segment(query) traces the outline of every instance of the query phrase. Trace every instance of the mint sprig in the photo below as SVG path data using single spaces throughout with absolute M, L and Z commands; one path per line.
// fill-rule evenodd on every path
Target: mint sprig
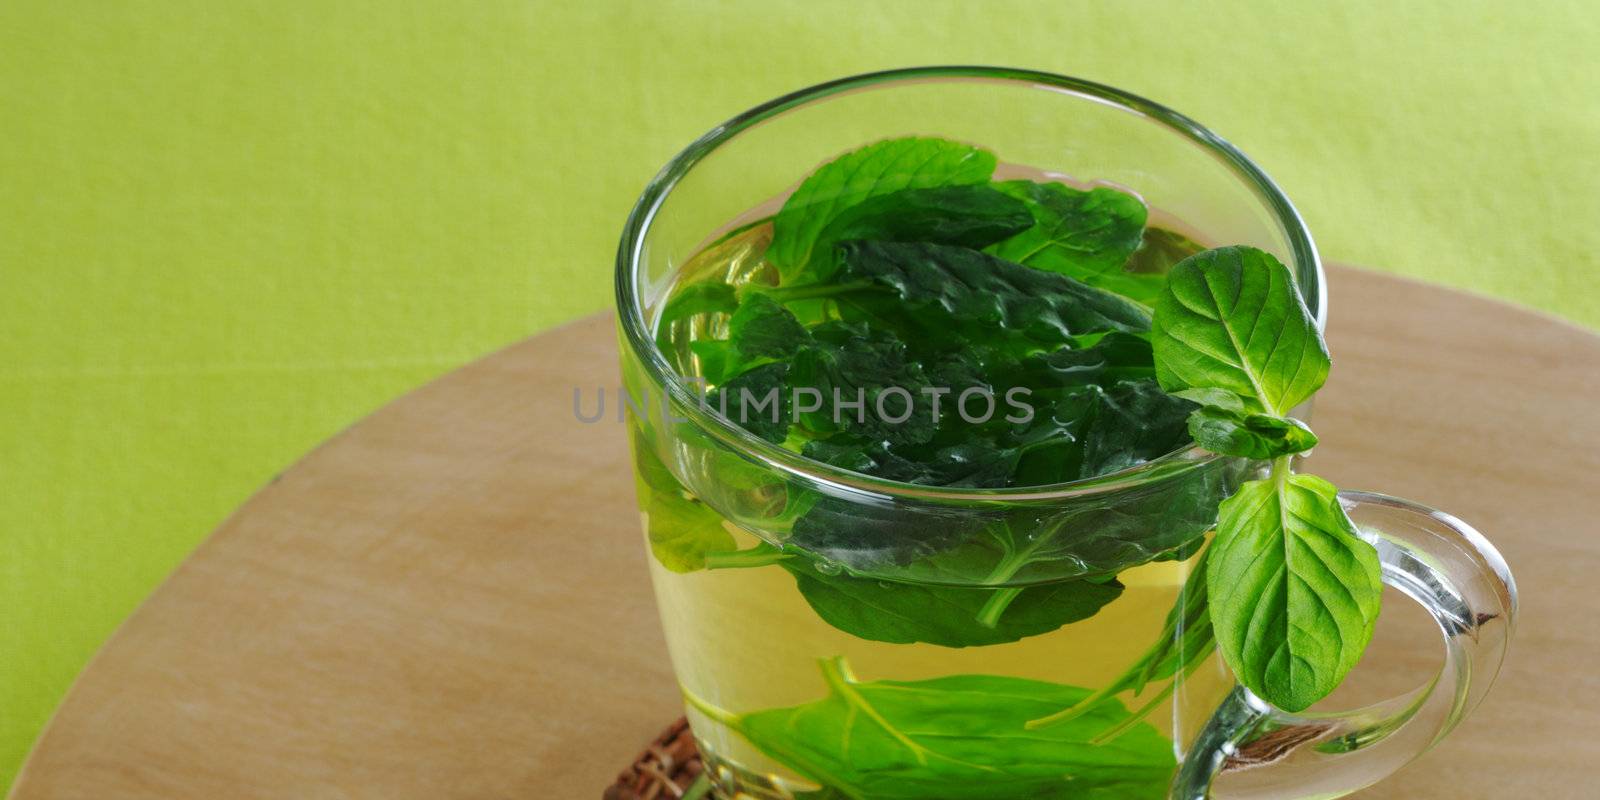
M 1227 247 L 1202 252 L 1173 266 L 1164 294 L 1156 302 L 1152 331 L 1156 373 L 1163 389 L 1205 404 L 1191 416 L 1191 432 L 1201 446 L 1228 455 L 1273 459 L 1271 478 L 1245 483 L 1222 505 L 1206 573 L 1212 623 L 1223 658 L 1245 686 L 1270 703 L 1290 711 L 1302 711 L 1331 692 L 1355 664 L 1371 639 L 1382 592 L 1378 554 L 1360 535 L 1338 501 L 1336 487 L 1319 477 L 1292 474 L 1291 456 L 1316 444 L 1314 434 L 1287 414 L 1321 387 L 1331 364 L 1325 344 L 1286 267 L 1269 253 L 1250 247 Z

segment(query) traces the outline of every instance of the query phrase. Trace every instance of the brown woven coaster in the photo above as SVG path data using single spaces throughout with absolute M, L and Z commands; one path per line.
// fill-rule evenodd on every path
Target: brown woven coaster
M 635 760 L 633 764 L 621 772 L 615 784 L 604 791 L 603 800 L 662 800 L 685 797 L 704 769 L 701 757 L 685 719 L 680 718 L 655 739 Z M 695 797 L 705 794 L 704 788 L 696 788 Z

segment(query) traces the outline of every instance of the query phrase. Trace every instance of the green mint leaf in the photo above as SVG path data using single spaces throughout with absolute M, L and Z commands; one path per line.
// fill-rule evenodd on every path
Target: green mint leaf
M 1041 560 L 1056 559 L 1078 564 L 1086 574 L 1115 574 L 1135 565 L 1180 557 L 1197 543 L 1216 525 L 1219 504 L 1238 485 L 1243 464 L 1224 462 L 1164 479 L 1165 489 L 1147 496 L 1129 497 L 1103 508 L 1089 509 L 1033 535 L 1047 540 L 1036 555 Z
M 812 343 L 812 337 L 791 312 L 765 295 L 757 293 L 746 298 L 733 313 L 729 321 L 729 341 L 741 357 L 747 360 L 763 358 L 780 359 L 789 358 Z
M 1160 293 L 1163 282 L 1162 275 L 1129 272 L 1125 265 L 1140 246 L 1148 211 L 1137 197 L 1108 187 L 1080 190 L 1058 182 L 1009 181 L 995 184 L 998 190 L 1028 202 L 1036 223 L 1027 230 L 990 248 L 989 252 L 1001 258 L 1038 269 L 1059 273 L 1149 305 Z
M 1187 446 L 1186 420 L 1195 407 L 1188 401 L 1165 394 L 1153 380 L 1121 381 L 1099 393 L 1083 437 L 1084 451 L 1079 477 L 1087 478 L 1113 473 L 1168 454 Z
M 772 243 L 767 252 L 767 259 L 777 266 L 785 282 L 789 282 L 808 262 L 819 234 L 837 214 L 870 198 L 900 190 L 985 183 L 997 164 L 992 152 L 965 144 L 934 138 L 910 137 L 880 141 L 846 154 L 818 168 L 795 189 L 775 218 Z
M 960 582 L 990 584 L 1113 575 L 1136 565 L 1190 557 L 1216 522 L 1218 505 L 1238 483 L 1244 462 L 1218 461 L 1170 479 L 1162 491 L 1130 498 L 1102 508 L 1086 508 L 1065 518 L 1024 511 L 995 522 L 959 524 L 930 515 L 896 521 L 887 514 L 853 517 L 820 503 L 796 523 L 792 542 L 806 550 L 825 546 L 825 556 L 857 573 L 894 575 L 939 583 Z
M 705 566 L 705 553 L 731 549 L 736 545 L 734 538 L 722 525 L 722 517 L 703 503 L 691 498 L 642 435 L 635 431 L 632 435 L 638 493 L 645 512 L 645 528 L 650 549 L 657 561 L 668 570 L 680 573 L 697 571 Z
M 641 499 L 645 498 L 650 492 L 683 493 L 684 488 L 661 460 L 648 436 L 638 428 L 630 426 L 629 432 L 634 460 L 636 485 Z
M 1071 342 L 1075 336 L 1111 331 L 1142 332 L 1149 329 L 1149 317 L 1141 306 L 1117 295 L 1064 276 L 1025 267 L 971 249 L 933 244 L 851 241 L 838 245 L 842 279 L 887 288 L 890 292 L 870 291 L 851 294 L 852 311 L 867 319 L 898 328 L 903 336 L 916 336 L 924 346 L 958 348 L 973 342 L 999 343 L 1007 338 L 1023 340 L 1029 348 L 1054 347 Z
M 681 573 L 696 571 L 705 567 L 705 553 L 733 549 L 736 545 L 734 538 L 722 525 L 722 517 L 703 503 L 677 495 L 657 492 L 651 495 L 646 505 L 647 535 L 650 549 L 660 564 L 671 571 Z
M 747 367 L 737 350 L 730 341 L 723 339 L 704 339 L 689 342 L 689 348 L 698 361 L 698 375 L 714 385 L 721 385 L 740 373 Z
M 1223 389 L 1244 399 L 1246 410 L 1281 416 L 1311 396 L 1324 383 L 1330 364 L 1328 352 L 1308 310 L 1297 292 L 1289 270 L 1272 255 L 1251 247 L 1225 247 L 1202 252 L 1176 265 L 1168 276 L 1166 291 L 1156 302 L 1152 338 L 1158 381 L 1168 393 L 1194 389 Z
M 880 466 L 884 456 L 877 452 L 878 443 L 846 435 L 841 435 L 806 442 L 801 453 L 809 459 L 859 473 L 888 478 Z
M 1128 712 L 1116 702 L 1101 704 L 1074 722 L 1035 732 L 1024 731 L 1025 722 L 1087 697 L 1087 689 L 1019 678 L 983 675 L 961 675 L 922 681 L 859 681 L 841 657 L 821 664 L 830 693 L 823 699 L 797 706 L 735 715 L 688 694 L 689 704 L 732 729 L 774 759 L 843 797 L 877 800 L 1102 800 L 1164 797 L 1175 764 L 1170 741 L 1143 722 L 1108 744 L 1091 743 L 1097 734 L 1128 719 Z
M 912 358 L 905 343 L 889 331 L 830 321 L 812 330 L 814 344 L 797 352 L 792 361 L 789 383 L 792 390 L 816 392 L 810 405 L 820 404 L 820 409 L 801 413 L 801 423 L 811 432 L 824 433 L 847 432 L 877 440 L 925 442 L 931 437 L 934 425 L 920 389 L 929 384 L 920 364 Z M 877 413 L 880 400 L 890 419 L 906 413 L 908 399 L 911 413 L 903 422 L 891 422 Z M 885 391 L 894 392 L 891 396 L 882 396 Z
M 728 419 L 771 443 L 782 443 L 787 438 L 792 418 L 792 399 L 787 380 L 791 366 L 785 362 L 772 362 L 752 368 L 723 383 L 707 395 L 707 405 L 725 414 Z
M 1226 389 L 1208 388 L 1192 388 L 1170 392 L 1172 395 L 1186 399 L 1203 406 L 1208 406 L 1244 415 L 1252 412 L 1248 409 L 1257 405 L 1253 399 L 1248 400 Z
M 1353 667 L 1370 640 L 1379 608 L 1382 587 L 1379 558 L 1373 546 L 1363 540 L 1339 503 L 1336 487 L 1312 475 L 1288 475 L 1284 461 L 1273 479 L 1248 482 L 1222 504 L 1207 576 L 1212 621 L 1223 657 L 1243 685 L 1268 702 L 1290 712 L 1303 710 L 1330 693 Z
M 908 445 L 882 438 L 875 439 L 853 434 L 842 434 L 806 443 L 802 453 L 808 458 L 872 476 L 906 483 L 977 488 L 994 488 L 1006 485 L 1015 467 L 1017 455 L 1015 450 L 975 436 L 953 445 Z
M 1016 425 L 1007 434 L 1018 450 L 1017 462 L 1011 481 L 1012 485 L 1045 486 L 1077 479 L 1084 473 L 1084 437 L 1095 407 L 1103 395 L 1103 389 L 1093 384 L 1075 388 L 1060 398 L 1050 399 L 1040 395 L 1034 409 L 1034 418 L 1027 423 Z
M 996 381 L 1011 386 L 1026 386 L 1036 394 L 1054 388 L 1082 386 L 1091 383 L 1109 384 L 1121 380 L 1154 379 L 1152 348 L 1149 341 L 1138 335 L 1114 331 L 1106 334 L 1091 346 L 1082 348 L 1064 347 L 1041 353 L 1031 354 L 1022 359 L 1013 370 L 996 370 Z
M 975 487 L 1056 483 L 1117 470 L 1184 448 L 1188 442 L 1183 423 L 1193 404 L 1161 392 L 1152 378 L 1121 380 L 1121 375 L 1152 375 L 1148 343 L 1135 336 L 1115 332 L 1085 350 L 1061 350 L 1024 359 L 1021 365 L 997 358 L 980 347 L 917 362 L 898 348 L 892 360 L 869 354 L 862 375 L 842 380 L 839 361 L 850 362 L 850 352 L 832 352 L 820 346 L 796 359 L 790 385 L 868 387 L 859 393 L 873 407 L 884 385 L 903 387 L 912 397 L 912 416 L 901 424 L 885 423 L 871 412 L 863 422 L 846 413 L 841 427 L 825 419 L 806 424 L 831 436 L 806 443 L 803 452 L 808 458 L 870 475 L 908 483 Z M 976 386 L 1004 399 L 1010 386 L 1031 388 L 1024 400 L 1034 416 L 1021 424 L 1005 419 L 1021 409 L 997 399 L 995 414 L 984 424 L 960 418 L 955 393 Z M 951 387 L 941 403 L 939 425 L 931 424 L 933 412 L 925 387 Z M 894 412 L 904 408 L 903 397 L 890 398 Z M 857 389 L 848 387 L 841 396 L 850 397 Z M 1105 388 L 1088 382 L 1099 379 Z
M 1086 508 L 1066 518 L 1023 512 L 1005 524 L 926 514 L 909 514 L 896 507 L 881 509 L 823 497 L 794 520 L 786 543 L 837 564 L 855 574 L 941 582 L 994 583 L 1116 574 L 1130 567 L 1152 561 L 1186 557 L 1216 523 L 1219 503 L 1237 487 L 1248 461 L 1220 460 L 1170 478 L 1162 491 L 1136 496 L 1103 508 Z M 927 462 L 910 461 L 908 471 L 924 469 Z M 807 445 L 807 456 L 817 453 L 814 442 Z
M 1189 441 L 1185 426 L 1194 404 L 1162 392 L 1152 378 L 1076 386 L 1057 398 L 1047 391 L 1035 392 L 1035 419 L 1012 428 L 1009 440 L 1021 449 L 1014 485 L 1044 485 L 1095 477 L 1123 470 L 1185 448 Z
M 971 534 L 968 523 L 958 518 L 908 514 L 898 507 L 874 507 L 844 499 L 822 497 L 794 522 L 790 530 L 789 544 L 858 573 L 892 571 L 950 548 Z
M 819 573 L 807 558 L 790 558 L 779 563 L 795 577 L 800 592 L 825 623 L 861 639 L 899 644 L 924 643 L 954 648 L 1008 643 L 1053 631 L 1066 624 L 1088 618 L 1121 594 L 1123 587 L 1117 582 L 1064 581 L 1016 590 L 899 583 Z M 1004 605 L 991 627 L 979 618 L 998 592 L 1004 592 Z
M 1164 276 L 1179 262 L 1208 248 L 1181 234 L 1167 229 L 1151 226 L 1146 228 L 1140 245 L 1127 262 L 1126 270 L 1132 273 Z
M 1317 443 L 1317 437 L 1307 426 L 1295 419 L 1262 414 L 1250 414 L 1213 406 L 1205 406 L 1193 412 L 1188 421 L 1188 430 L 1196 445 L 1215 453 L 1269 461 L 1279 456 L 1299 454 L 1311 450 Z
M 699 359 L 699 374 L 714 384 L 720 384 L 755 366 L 775 360 L 788 359 L 812 342 L 811 335 L 790 311 L 764 294 L 753 293 L 737 304 L 728 321 L 728 339 L 703 339 L 690 342 L 690 349 Z
M 839 213 L 819 234 L 814 245 L 810 276 L 815 279 L 827 279 L 836 266 L 822 254 L 831 254 L 833 243 L 849 240 L 865 240 L 945 244 L 980 249 L 1025 230 L 1033 224 L 1033 217 L 1023 202 L 983 184 L 974 184 L 902 190 L 870 198 Z
M 701 477 L 692 494 L 710 508 L 727 510 L 773 521 L 785 514 L 793 501 L 802 499 L 806 494 L 798 489 L 791 491 L 780 474 L 767 466 L 726 448 L 712 435 L 691 422 L 678 422 L 673 425 L 673 438 L 677 439 L 678 452 L 689 460 L 685 468 Z

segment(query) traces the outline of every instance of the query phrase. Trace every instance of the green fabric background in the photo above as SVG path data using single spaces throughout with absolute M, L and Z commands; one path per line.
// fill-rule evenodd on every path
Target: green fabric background
M 786 90 L 848 73 L 927 62 L 1005 63 L 1091 77 L 1162 100 L 1212 126 L 1262 163 L 1304 211 L 1326 256 L 1499 295 L 1591 325 L 1600 324 L 1596 252 L 1600 250 L 1600 15 L 1583 0 L 1535 3 L 1307 4 L 846 2 L 777 5 L 700 2 L 71 2 L 0 2 L 0 644 L 0 788 L 4 786 L 78 670 L 125 616 L 233 507 L 312 446 L 405 390 L 518 338 L 608 305 L 614 237 L 637 190 L 675 150 L 724 117 Z

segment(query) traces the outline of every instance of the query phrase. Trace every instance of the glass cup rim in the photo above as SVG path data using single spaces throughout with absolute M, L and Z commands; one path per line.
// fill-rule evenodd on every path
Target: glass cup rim
M 642 267 L 643 244 L 661 204 L 692 168 L 721 145 L 762 122 L 835 95 L 871 88 L 941 80 L 969 80 L 1026 85 L 1109 105 L 1137 115 L 1187 139 L 1219 158 L 1274 216 L 1288 241 L 1294 267 L 1310 264 L 1315 278 L 1312 312 L 1319 329 L 1325 328 L 1327 311 L 1325 272 L 1304 220 L 1276 183 L 1235 146 L 1189 117 L 1156 102 L 1101 83 L 1043 71 L 984 65 L 937 65 L 868 72 L 813 85 L 764 102 L 712 128 L 671 159 L 647 185 L 627 217 L 616 257 L 616 303 L 624 339 L 654 384 L 676 408 L 675 413 L 736 452 L 803 481 L 850 494 L 933 501 L 1045 501 L 1115 491 L 1197 468 L 1224 457 L 1191 446 L 1106 475 L 1040 486 L 981 489 L 914 484 L 878 478 L 815 461 L 755 435 L 703 405 L 658 349 L 638 293 L 636 275 Z

